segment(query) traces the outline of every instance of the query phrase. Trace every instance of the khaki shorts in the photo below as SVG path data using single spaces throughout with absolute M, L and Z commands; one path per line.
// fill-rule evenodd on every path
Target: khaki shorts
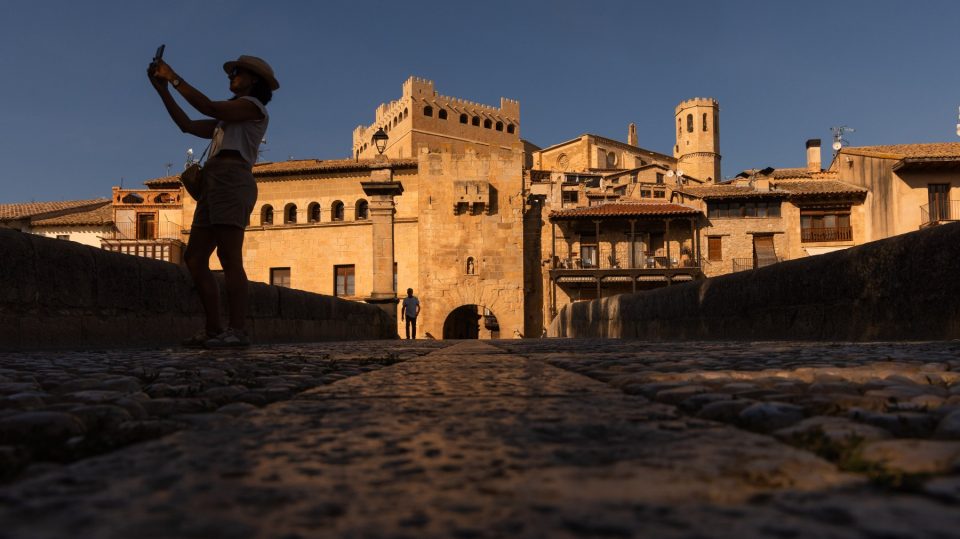
M 192 226 L 202 228 L 217 225 L 225 225 L 243 228 L 248 226 L 251 213 L 255 205 L 258 193 L 256 183 L 249 165 L 239 161 L 214 158 L 208 160 L 203 169 L 204 188 L 200 199 L 197 204 Z

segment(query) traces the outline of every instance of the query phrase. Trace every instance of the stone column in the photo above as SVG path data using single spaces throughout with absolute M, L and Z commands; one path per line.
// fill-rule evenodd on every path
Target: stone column
M 369 182 L 360 182 L 364 192 L 370 199 L 368 203 L 369 218 L 372 225 L 372 268 L 373 274 L 371 295 L 364 301 L 378 305 L 389 314 L 396 329 L 397 325 L 397 294 L 394 288 L 394 222 L 395 206 L 394 197 L 403 194 L 403 187 L 401 183 L 392 179 L 392 170 L 387 162 L 379 168 L 373 168 Z

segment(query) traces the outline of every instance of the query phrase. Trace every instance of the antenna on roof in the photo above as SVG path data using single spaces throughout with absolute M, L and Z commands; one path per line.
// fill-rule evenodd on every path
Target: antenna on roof
M 835 127 L 831 127 L 834 141 L 832 145 L 835 157 L 844 144 L 850 144 L 847 140 L 843 138 L 844 133 L 849 132 L 855 132 L 855 129 L 847 126 L 839 126 Z
M 174 164 L 167 162 L 169 163 L 165 163 L 166 172 L 166 176 L 170 176 L 171 174 L 171 169 L 173 165 Z

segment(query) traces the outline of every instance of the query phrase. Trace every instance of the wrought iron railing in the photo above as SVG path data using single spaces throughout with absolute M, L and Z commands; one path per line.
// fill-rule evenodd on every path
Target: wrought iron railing
M 960 220 L 960 200 L 944 200 L 935 203 L 931 206 L 930 204 L 925 204 L 920 207 L 921 215 L 921 226 L 942 221 L 953 221 Z
M 165 222 L 142 223 L 126 222 L 116 223 L 114 231 L 108 234 L 103 238 L 113 240 L 156 240 L 161 239 L 182 240 L 182 227 L 179 223 L 164 221 Z
M 832 227 L 830 228 L 801 228 L 801 242 L 820 242 L 843 241 L 852 241 L 852 227 Z
M 752 258 L 734 258 L 732 261 L 732 271 L 735 272 L 750 270 L 785 261 L 783 257 L 776 257 L 776 259 L 760 259 L 759 261 Z

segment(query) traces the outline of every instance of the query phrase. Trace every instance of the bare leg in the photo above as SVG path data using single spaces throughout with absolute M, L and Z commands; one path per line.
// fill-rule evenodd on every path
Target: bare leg
M 239 330 L 243 330 L 245 326 L 248 302 L 248 280 L 243 266 L 242 251 L 244 236 L 244 228 L 224 225 L 215 225 L 212 230 L 216 239 L 217 252 L 224 274 L 228 304 L 229 320 L 229 327 Z
M 219 316 L 219 293 L 216 281 L 209 267 L 209 259 L 216 245 L 212 228 L 194 227 L 191 232 L 189 241 L 184 258 L 198 292 L 206 317 L 206 330 L 208 334 L 218 335 L 222 330 Z

